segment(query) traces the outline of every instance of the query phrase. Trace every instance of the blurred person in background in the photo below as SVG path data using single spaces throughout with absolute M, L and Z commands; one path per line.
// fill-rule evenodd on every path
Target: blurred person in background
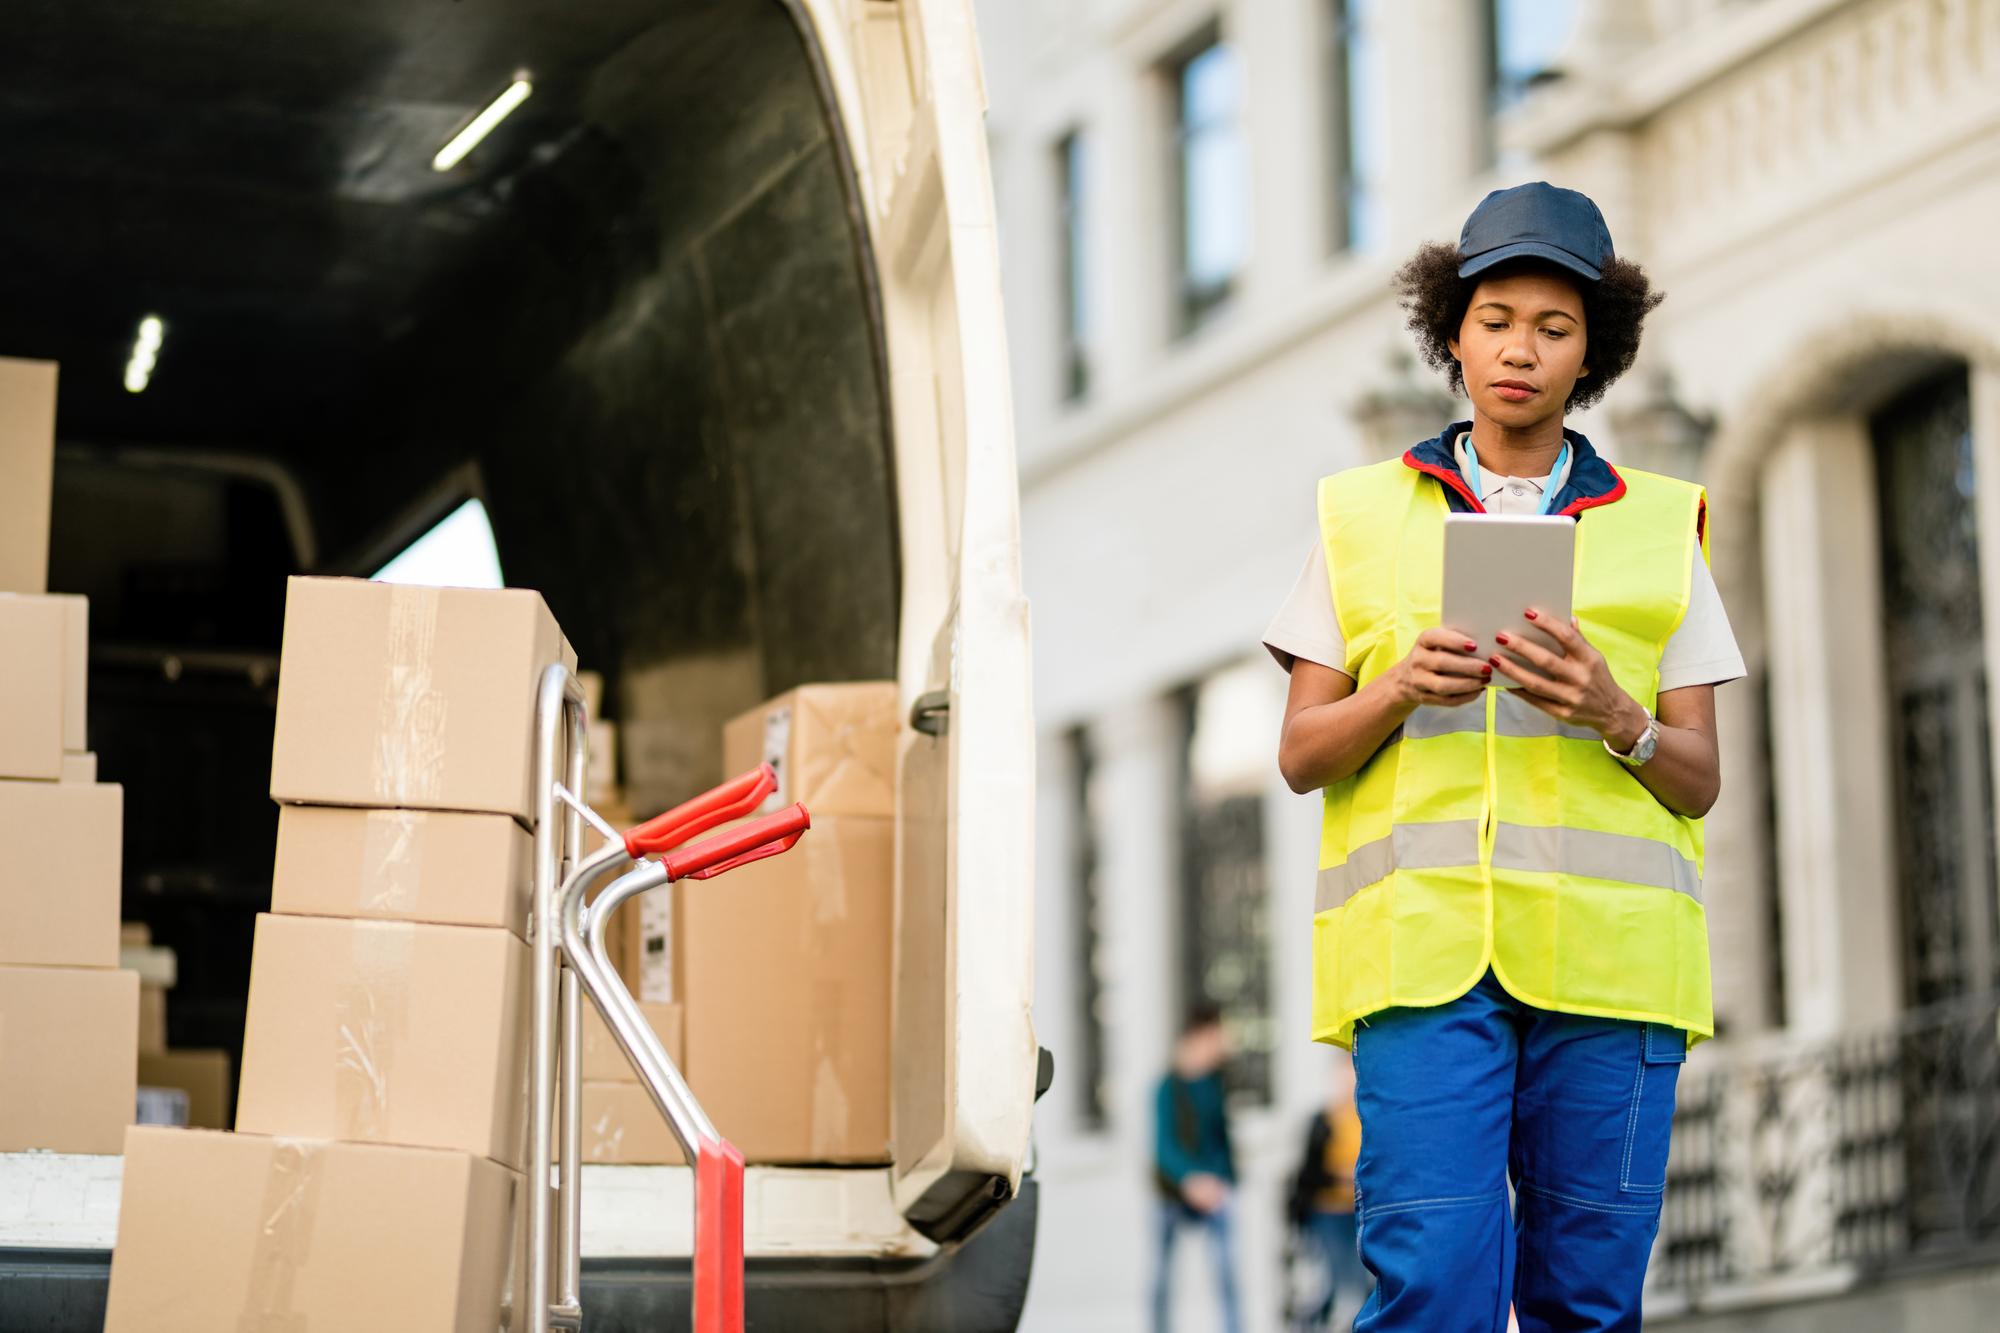
M 1420 351 L 1471 402 L 1474 414 L 1393 460 L 1340 473 L 1319 483 L 1320 540 L 1265 642 L 1292 674 L 1278 760 L 1291 788 L 1325 793 L 1314 930 L 1314 1038 L 1352 1049 L 1364 1135 L 1356 1168 L 1362 1258 L 1378 1283 L 1354 1325 L 1356 1333 L 1493 1333 L 1507 1327 L 1511 1299 L 1525 1333 L 1637 1330 L 1647 1263 L 1659 1224 L 1677 1077 L 1690 1042 L 1713 1035 L 1700 822 L 1721 789 L 1713 688 L 1745 671 L 1707 564 L 1707 497 L 1692 483 L 1612 466 L 1563 417 L 1595 402 L 1635 361 L 1643 319 L 1660 301 L 1640 267 L 1616 255 L 1602 214 L 1587 196 L 1538 182 L 1489 194 L 1467 219 L 1458 245 L 1425 244 L 1396 276 Z M 1509 653 L 1482 659 L 1466 635 L 1439 623 L 1446 513 L 1556 515 L 1577 522 L 1572 618 L 1511 607 L 1549 641 L 1499 636 Z
M 1159 1192 L 1157 1265 L 1153 1304 L 1155 1333 L 1169 1333 L 1173 1245 L 1180 1230 L 1192 1226 L 1207 1233 L 1226 1333 L 1242 1333 L 1233 1257 L 1233 1199 L 1236 1176 L 1222 1073 L 1230 1052 L 1219 1006 L 1203 1002 L 1192 1009 L 1175 1045 L 1171 1066 L 1156 1091 L 1155 1179 Z
M 1360 1257 L 1355 1209 L 1354 1172 L 1361 1146 L 1362 1128 L 1354 1098 L 1354 1075 L 1350 1057 L 1336 1049 L 1328 1101 L 1309 1121 L 1303 1158 L 1293 1180 L 1288 1202 L 1289 1223 L 1317 1255 L 1323 1281 L 1320 1298 L 1303 1315 L 1299 1328 L 1332 1329 L 1341 1292 L 1353 1292 L 1357 1306 L 1368 1291 L 1369 1279 Z

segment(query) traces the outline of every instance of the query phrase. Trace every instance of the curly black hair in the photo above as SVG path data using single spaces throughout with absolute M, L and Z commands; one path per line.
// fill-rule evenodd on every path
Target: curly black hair
M 1596 403 L 1631 366 L 1639 349 L 1643 320 L 1664 298 L 1664 293 L 1654 290 L 1642 268 L 1627 260 L 1615 258 L 1602 265 L 1602 277 L 1597 283 L 1577 282 L 1585 307 L 1588 375 L 1578 379 L 1566 403 L 1566 410 L 1579 411 Z M 1450 351 L 1449 340 L 1458 336 L 1472 294 L 1480 280 L 1513 267 L 1506 265 L 1466 279 L 1457 275 L 1463 256 L 1454 245 L 1428 241 L 1398 269 L 1393 279 L 1423 361 L 1446 374 L 1455 393 L 1466 393 L 1462 369 Z

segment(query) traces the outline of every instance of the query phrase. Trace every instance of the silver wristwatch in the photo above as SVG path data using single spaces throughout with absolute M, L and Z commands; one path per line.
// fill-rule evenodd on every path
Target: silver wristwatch
M 1622 753 L 1612 748 L 1608 740 L 1604 742 L 1607 752 L 1629 767 L 1637 768 L 1650 761 L 1656 752 L 1659 738 L 1659 725 L 1648 710 L 1642 709 L 1647 715 L 1647 725 L 1628 752 Z

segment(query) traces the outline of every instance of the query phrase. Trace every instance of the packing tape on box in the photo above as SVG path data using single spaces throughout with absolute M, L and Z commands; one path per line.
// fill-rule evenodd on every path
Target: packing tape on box
M 601 1109 L 597 1115 L 583 1124 L 584 1136 L 583 1157 L 588 1161 L 621 1162 L 625 1125 L 624 1119 L 608 1109 Z
M 435 800 L 442 787 L 446 701 L 433 687 L 433 661 L 436 644 L 440 588 L 394 584 L 390 589 L 382 696 L 380 701 L 373 776 L 376 795 L 384 805 L 410 805 Z
M 386 1134 L 395 1060 L 408 1034 L 408 997 L 416 928 L 400 923 L 366 923 L 354 929 L 349 970 L 335 997 L 336 1047 L 334 1082 L 337 1137 L 364 1140 L 382 1139 Z
M 846 986 L 841 980 L 828 978 L 814 982 L 813 1036 L 815 1062 L 811 1111 L 811 1140 L 815 1154 L 828 1154 L 848 1137 L 851 1108 L 847 1091 L 838 1073 L 844 1053 L 844 1018 Z
M 411 914 L 416 908 L 422 870 L 421 840 L 418 836 L 418 824 L 426 817 L 419 812 L 404 810 L 369 810 L 365 819 L 360 908 L 361 912 L 386 915 Z
M 236 1325 L 237 1333 L 307 1333 L 306 1314 L 294 1308 L 297 1282 L 309 1258 L 321 1177 L 320 1160 L 322 1145 L 311 1140 L 274 1139 L 274 1152 L 265 1185 L 244 1306 Z

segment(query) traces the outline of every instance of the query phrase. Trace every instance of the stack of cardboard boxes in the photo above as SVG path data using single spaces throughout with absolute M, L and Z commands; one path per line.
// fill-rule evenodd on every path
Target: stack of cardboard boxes
M 523 1232 L 518 1215 L 527 1140 L 527 1020 L 534 699 L 544 669 L 575 657 L 536 593 L 400 587 L 353 580 L 293 579 L 287 605 L 271 788 L 281 807 L 272 910 L 257 923 L 235 1135 L 135 1128 L 128 1139 L 124 1199 L 106 1323 L 110 1333 L 206 1328 L 236 1320 L 282 1326 L 491 1330 L 507 1321 Z
M 0 1149 L 115 1155 L 134 1114 L 139 979 L 118 967 L 123 800 L 120 786 L 96 782 L 96 759 L 86 748 L 87 601 L 82 597 L 46 595 L 56 382 L 53 364 L 0 359 L 0 848 L 0 1072 Z
M 677 995 L 684 1009 L 686 1069 L 692 1089 L 720 1131 L 751 1163 L 863 1165 L 891 1161 L 890 1047 L 896 792 L 900 712 L 893 682 L 801 686 L 734 720 L 724 729 L 724 767 L 732 775 L 770 761 L 781 784 L 766 809 L 804 802 L 812 817 L 812 829 L 790 852 L 736 869 L 720 880 L 676 885 L 683 940 Z

